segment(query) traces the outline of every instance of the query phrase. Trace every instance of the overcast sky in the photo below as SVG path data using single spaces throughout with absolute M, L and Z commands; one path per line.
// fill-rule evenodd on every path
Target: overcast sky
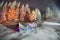
M 22 5 L 23 4 L 24 4 L 28 3 L 30 7 L 34 8 L 38 8 L 42 11 L 43 9 L 43 14 L 46 10 L 47 6 L 49 6 L 50 3 L 50 5 L 54 4 L 58 5 L 59 8 L 60 6 L 60 0 L 21 0 L 17 0 L 18 3 L 20 1 Z M 3 1 L 10 2 L 15 1 L 13 0 L 5 0 Z M 2 0 L 0 0 L 1 3 Z

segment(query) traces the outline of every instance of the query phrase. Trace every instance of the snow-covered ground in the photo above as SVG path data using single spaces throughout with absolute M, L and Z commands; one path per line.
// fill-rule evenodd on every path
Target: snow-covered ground
M 50 22 L 46 21 L 42 23 L 43 27 L 45 26 L 50 27 L 57 30 L 60 30 L 60 23 L 54 22 Z
M 45 26 L 42 28 L 38 28 L 37 26 L 36 32 L 34 31 L 29 31 L 31 32 L 25 31 L 27 32 L 22 31 L 18 33 L 13 33 L 13 32 L 9 30 L 7 32 L 7 29 L 0 34 L 1 35 L 2 33 L 2 36 L 0 36 L 0 40 L 12 40 L 10 39 L 19 40 L 58 40 L 59 35 L 58 34 L 55 29 L 54 29 L 50 27 Z M 4 28 L 3 27 L 3 29 L 4 29 Z
M 29 36 L 22 39 L 23 40 L 57 40 L 58 35 L 57 34 L 54 29 L 46 27 L 42 28 L 38 28 L 37 30 L 37 33 L 33 33 Z

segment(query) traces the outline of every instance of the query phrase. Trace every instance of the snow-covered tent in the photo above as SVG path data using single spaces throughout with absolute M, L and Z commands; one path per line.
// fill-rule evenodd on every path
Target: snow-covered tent
M 37 18 L 40 22 L 41 18 L 41 13 L 39 9 L 37 8 L 36 7 L 35 11 L 37 15 Z
M 0 4 L 0 9 L 3 5 L 4 1 L 3 0 Z
M 24 29 L 26 27 L 20 23 L 19 22 L 19 27 Z
M 53 13 L 51 9 L 48 7 L 47 10 L 46 14 L 46 18 L 52 18 L 53 17 Z

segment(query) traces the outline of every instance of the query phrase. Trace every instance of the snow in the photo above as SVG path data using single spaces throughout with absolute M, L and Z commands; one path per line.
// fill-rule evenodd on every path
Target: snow
M 47 27 L 43 28 L 37 28 L 37 32 L 35 34 L 34 30 L 33 32 L 27 32 L 29 31 L 25 32 L 13 33 L 5 36 L 4 35 L 3 40 L 8 40 L 16 38 L 20 40 L 57 40 L 58 34 L 57 36 L 57 32 L 55 32 L 55 30 L 51 28 Z
M 45 27 L 47 28 L 40 29 L 42 28 L 38 28 L 37 31 L 37 33 L 33 33 L 28 37 L 23 38 L 22 40 L 57 40 L 58 35 L 56 34 L 58 33 L 54 32 L 54 29 L 52 29 Z
M 13 39 L 24 40 L 58 40 L 58 36 L 59 38 L 58 34 L 54 28 L 46 26 L 42 26 L 44 27 L 42 28 L 37 27 L 36 29 L 36 33 L 35 30 L 31 31 L 26 31 L 22 30 L 19 32 L 14 33 L 13 31 L 7 29 L 2 33 L 0 35 L 2 34 L 3 37 L 0 37 L 0 40 L 9 40 Z M 2 26 L 0 29 L 3 29 Z M 46 23 L 47 23 L 47 22 L 46 21 Z M 50 23 L 50 22 L 49 21 L 49 23 Z M 5 29 L 5 28 L 4 27 L 4 29 Z M 7 32 L 7 30 L 8 30 L 8 31 Z M 7 33 L 4 33 L 5 32 Z
M 44 26 L 53 28 L 57 30 L 60 30 L 60 23 L 52 22 L 50 22 L 46 21 L 42 23 L 43 27 L 44 27 Z
M 44 22 L 43 23 L 43 24 L 50 25 L 60 25 L 60 23 L 50 22 L 46 21 Z

